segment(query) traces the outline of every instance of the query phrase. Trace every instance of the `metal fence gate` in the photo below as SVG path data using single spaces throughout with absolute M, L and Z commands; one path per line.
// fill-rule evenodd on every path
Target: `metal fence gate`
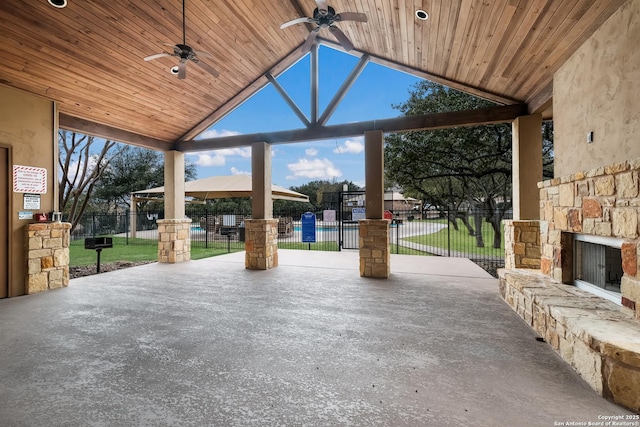
M 340 192 L 340 202 L 338 223 L 339 225 L 340 249 L 359 249 L 359 237 L 358 220 L 366 218 L 365 203 L 365 191 Z

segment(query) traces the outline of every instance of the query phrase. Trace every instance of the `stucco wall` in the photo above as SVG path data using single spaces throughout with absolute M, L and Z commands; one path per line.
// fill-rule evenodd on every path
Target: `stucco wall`
M 640 38 L 640 0 L 630 0 L 607 20 L 584 45 L 579 48 L 554 76 L 554 95 L 553 100 L 554 122 L 555 176 L 565 176 L 581 171 L 621 162 L 627 159 L 640 157 L 640 49 L 638 45 Z M 594 142 L 587 144 L 587 132 L 594 132 Z
M 52 101 L 15 89 L 0 85 L 0 146 L 9 147 L 9 171 L 11 172 L 13 165 L 20 165 L 46 168 L 48 179 L 46 194 L 41 194 L 41 212 L 53 211 L 54 206 L 56 174 L 57 166 L 55 162 L 57 146 L 55 135 L 55 106 Z M 11 179 L 9 182 L 9 261 L 9 296 L 16 296 L 25 294 L 24 225 L 34 221 L 18 219 L 18 212 L 23 210 L 23 194 L 13 192 Z

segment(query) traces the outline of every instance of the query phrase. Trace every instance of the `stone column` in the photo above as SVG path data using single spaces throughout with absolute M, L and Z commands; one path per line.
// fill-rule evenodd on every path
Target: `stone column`
M 69 261 L 70 223 L 57 223 L 40 223 L 26 224 L 25 229 L 26 259 L 28 264 L 25 285 L 25 294 L 32 294 L 52 289 L 66 287 L 69 283 Z
M 163 263 L 178 263 L 190 260 L 190 231 L 192 220 L 187 218 L 181 219 L 167 219 L 157 220 L 158 228 L 158 262 Z
M 360 277 L 384 278 L 388 278 L 390 274 L 389 221 L 384 219 L 367 219 L 359 221 L 359 244 L 360 266 Z
M 366 131 L 365 136 L 365 152 L 366 220 L 359 220 L 359 240 L 360 274 L 363 277 L 388 278 L 390 273 L 389 221 L 384 219 L 384 139 L 383 131 Z
M 252 144 L 252 220 L 245 220 L 245 268 L 250 269 L 265 270 L 278 266 L 277 240 L 278 234 L 278 220 L 273 218 L 272 186 L 271 181 L 272 172 L 271 153 L 271 145 L 261 142 Z
M 277 249 L 278 223 L 278 219 L 253 219 L 245 221 L 245 269 L 262 270 L 270 269 L 278 266 L 278 253 Z
M 540 219 L 539 193 L 537 183 L 542 181 L 542 118 L 540 114 L 519 117 L 512 123 L 512 161 L 513 165 L 512 178 L 513 210 L 513 220 L 535 220 Z
M 514 269 L 518 268 L 539 269 L 541 264 L 540 221 L 525 221 L 503 220 L 505 237 L 505 269 Z
M 184 153 L 176 151 L 167 151 L 165 155 L 165 166 L 164 171 L 165 187 L 165 219 L 157 221 L 158 227 L 158 261 L 162 263 L 176 263 L 190 260 L 190 235 L 191 219 L 185 219 L 185 194 Z

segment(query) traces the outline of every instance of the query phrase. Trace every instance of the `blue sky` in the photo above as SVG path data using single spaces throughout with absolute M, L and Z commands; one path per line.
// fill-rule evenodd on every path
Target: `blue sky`
M 359 185 L 364 186 L 364 142 L 362 137 L 356 137 L 297 143 L 273 145 L 272 164 L 273 183 L 286 187 L 297 186 L 315 180 L 349 180 Z M 328 122 L 329 125 L 384 118 L 397 117 L 400 113 L 391 106 L 408 100 L 410 88 L 421 79 L 414 76 L 369 62 Z M 204 133 L 200 137 L 211 137 L 304 128 L 302 123 L 270 84 Z M 187 159 L 197 164 L 198 178 L 220 175 L 251 174 L 251 147 L 242 147 L 188 154 Z M 319 54 L 319 113 L 320 115 L 358 61 L 357 57 L 320 45 Z M 279 83 L 308 118 L 310 109 L 310 60 L 308 55 L 276 78 Z

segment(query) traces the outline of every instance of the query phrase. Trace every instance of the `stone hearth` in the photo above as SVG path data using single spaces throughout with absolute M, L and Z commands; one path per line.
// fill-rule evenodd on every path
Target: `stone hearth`
M 582 376 L 589 385 L 601 395 L 636 412 L 640 411 L 640 158 L 629 161 L 538 183 L 540 191 L 540 221 L 505 221 L 505 269 L 499 270 L 501 294 L 507 303 Z M 574 238 L 578 234 L 621 239 L 622 271 L 620 306 L 573 286 L 574 277 Z

